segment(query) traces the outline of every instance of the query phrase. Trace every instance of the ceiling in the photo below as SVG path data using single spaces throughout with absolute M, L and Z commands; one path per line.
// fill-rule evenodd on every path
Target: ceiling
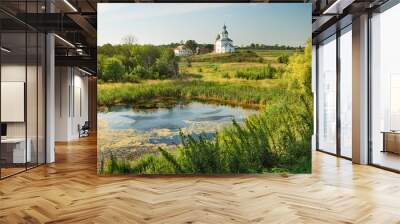
M 37 49 L 30 41 L 38 33 L 50 32 L 56 34 L 55 42 L 56 65 L 78 66 L 94 74 L 96 73 L 97 41 L 97 0 L 47 0 L 47 5 L 45 0 L 1 0 L 0 5 L 0 24 L 2 32 L 2 45 L 13 50 L 7 54 L 8 58 L 23 58 L 22 55 L 26 55 L 29 60 Z M 28 44 L 25 53 L 25 32 L 28 33 L 27 37 Z M 35 33 L 35 35 L 29 35 L 30 32 Z
M 352 22 L 352 18 L 358 16 L 363 13 L 373 12 L 372 11 L 390 0 L 312 0 L 313 8 L 313 20 L 312 29 L 313 43 L 317 43 L 321 40 L 341 29 Z

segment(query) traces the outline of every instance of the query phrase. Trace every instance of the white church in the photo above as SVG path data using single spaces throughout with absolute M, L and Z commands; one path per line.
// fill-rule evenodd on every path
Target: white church
M 224 24 L 222 32 L 218 34 L 215 43 L 215 52 L 218 53 L 231 53 L 235 51 L 235 49 L 233 45 L 233 40 L 232 40 L 228 37 L 228 33 L 226 29 L 226 25 Z

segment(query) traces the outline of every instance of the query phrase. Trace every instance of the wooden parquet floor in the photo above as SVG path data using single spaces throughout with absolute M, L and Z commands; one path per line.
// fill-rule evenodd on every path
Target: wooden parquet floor
M 114 177 L 100 177 L 96 175 L 96 143 L 94 137 L 66 144 L 57 144 L 56 164 L 43 166 L 4 180 L 0 181 L 0 223 L 160 223 L 210 223 L 214 224 L 231 223 L 368 223 L 375 224 L 400 223 L 400 175 L 368 166 L 351 165 L 351 162 L 318 152 L 313 153 L 313 175 L 248 175 L 215 177 Z

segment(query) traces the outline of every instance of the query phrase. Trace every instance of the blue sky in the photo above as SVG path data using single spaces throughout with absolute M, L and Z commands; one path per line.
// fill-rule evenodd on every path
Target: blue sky
M 234 45 L 247 45 L 251 43 L 256 43 L 272 45 L 279 44 L 295 46 L 304 45 L 307 39 L 311 37 L 311 4 L 272 4 L 260 3 L 228 4 L 200 3 L 196 4 L 158 3 L 103 3 L 98 5 L 98 46 L 106 43 L 119 44 L 125 35 L 134 35 L 137 39 L 139 44 L 165 44 L 184 40 L 193 39 L 200 43 L 213 43 L 217 35 L 222 29 L 223 23 L 227 25 L 230 38 L 234 41 Z

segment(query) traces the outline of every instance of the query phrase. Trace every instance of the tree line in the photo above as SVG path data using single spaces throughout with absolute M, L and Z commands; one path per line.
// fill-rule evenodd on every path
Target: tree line
M 293 47 L 295 46 L 281 45 L 276 44 L 274 45 L 268 45 L 255 43 L 251 43 L 251 44 L 239 47 L 242 48 L 249 49 L 247 48 L 254 49 L 272 50 L 297 50 L 301 51 L 305 48 L 301 46 Z
M 117 45 L 106 44 L 98 47 L 98 58 L 97 63 L 99 80 L 107 82 L 122 82 L 120 81 L 134 82 L 143 79 L 161 79 L 174 78 L 178 76 L 178 62 L 179 58 L 175 56 L 173 50 L 169 48 L 148 45 L 126 44 Z

